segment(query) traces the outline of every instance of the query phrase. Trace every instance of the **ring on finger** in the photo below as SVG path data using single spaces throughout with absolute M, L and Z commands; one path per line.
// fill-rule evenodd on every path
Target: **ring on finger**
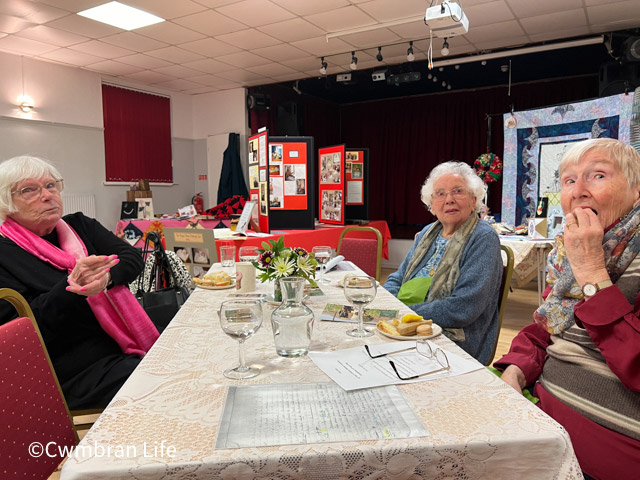
M 577 225 L 577 222 L 570 222 L 566 224 L 566 226 L 567 228 L 574 225 Z

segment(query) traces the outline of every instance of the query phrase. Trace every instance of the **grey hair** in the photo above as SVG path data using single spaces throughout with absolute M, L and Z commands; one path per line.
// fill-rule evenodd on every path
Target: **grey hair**
M 56 167 L 46 160 L 37 157 L 25 155 L 11 158 L 0 163 L 0 218 L 4 219 L 9 215 L 17 211 L 12 196 L 12 192 L 21 181 L 27 178 L 33 178 L 38 179 L 46 176 L 50 176 L 57 180 L 62 179 L 62 175 Z
M 442 176 L 448 174 L 456 174 L 462 177 L 466 183 L 466 187 L 475 198 L 475 211 L 479 212 L 485 201 L 487 191 L 487 187 L 468 164 L 456 161 L 449 161 L 438 165 L 430 172 L 421 189 L 421 201 L 431 210 L 431 201 L 435 182 Z
M 558 167 L 559 176 L 561 176 L 565 168 L 570 164 L 576 164 L 588 153 L 597 151 L 601 153 L 609 160 L 613 160 L 618 166 L 627 180 L 629 187 L 633 187 L 640 184 L 640 155 L 635 148 L 618 140 L 610 138 L 597 138 L 578 142 L 569 149 L 564 155 Z

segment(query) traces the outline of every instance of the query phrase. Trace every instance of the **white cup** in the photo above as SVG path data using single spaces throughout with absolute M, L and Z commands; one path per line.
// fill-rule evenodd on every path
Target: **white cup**
M 256 287 L 256 269 L 251 262 L 236 262 L 236 272 L 242 274 L 241 280 L 238 282 L 236 284 L 237 291 L 241 293 L 251 292 L 255 291 Z

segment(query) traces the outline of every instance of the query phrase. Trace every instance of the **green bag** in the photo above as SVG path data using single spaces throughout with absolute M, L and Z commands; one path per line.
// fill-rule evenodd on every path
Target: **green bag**
M 408 306 L 424 302 L 427 294 L 432 283 L 432 277 L 420 277 L 416 278 L 413 278 L 402 285 L 398 292 L 397 298 Z

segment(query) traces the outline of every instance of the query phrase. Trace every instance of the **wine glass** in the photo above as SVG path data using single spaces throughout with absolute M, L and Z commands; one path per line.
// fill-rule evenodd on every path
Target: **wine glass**
M 254 334 L 261 326 L 263 317 L 262 304 L 260 300 L 229 300 L 223 302 L 220 307 L 219 313 L 220 323 L 222 328 L 225 333 L 239 342 L 239 366 L 224 371 L 224 376 L 231 379 L 246 379 L 256 377 L 259 373 L 259 369 L 254 367 L 247 366 L 245 362 L 244 351 L 244 341 Z
M 374 277 L 367 276 L 352 276 L 345 279 L 344 289 L 344 293 L 347 300 L 352 304 L 358 308 L 358 326 L 354 329 L 347 331 L 347 334 L 354 337 L 366 337 L 374 335 L 373 331 L 363 327 L 363 313 L 364 307 L 373 301 L 376 296 L 377 283 Z
M 258 262 L 260 255 L 258 251 L 259 247 L 255 246 L 242 246 L 239 250 L 239 260 L 242 262 Z
M 320 284 L 326 284 L 331 283 L 323 277 L 326 269 L 326 265 L 331 258 L 333 253 L 333 249 L 329 246 L 315 246 L 312 248 L 316 261 L 321 265 L 320 276 L 316 283 Z

